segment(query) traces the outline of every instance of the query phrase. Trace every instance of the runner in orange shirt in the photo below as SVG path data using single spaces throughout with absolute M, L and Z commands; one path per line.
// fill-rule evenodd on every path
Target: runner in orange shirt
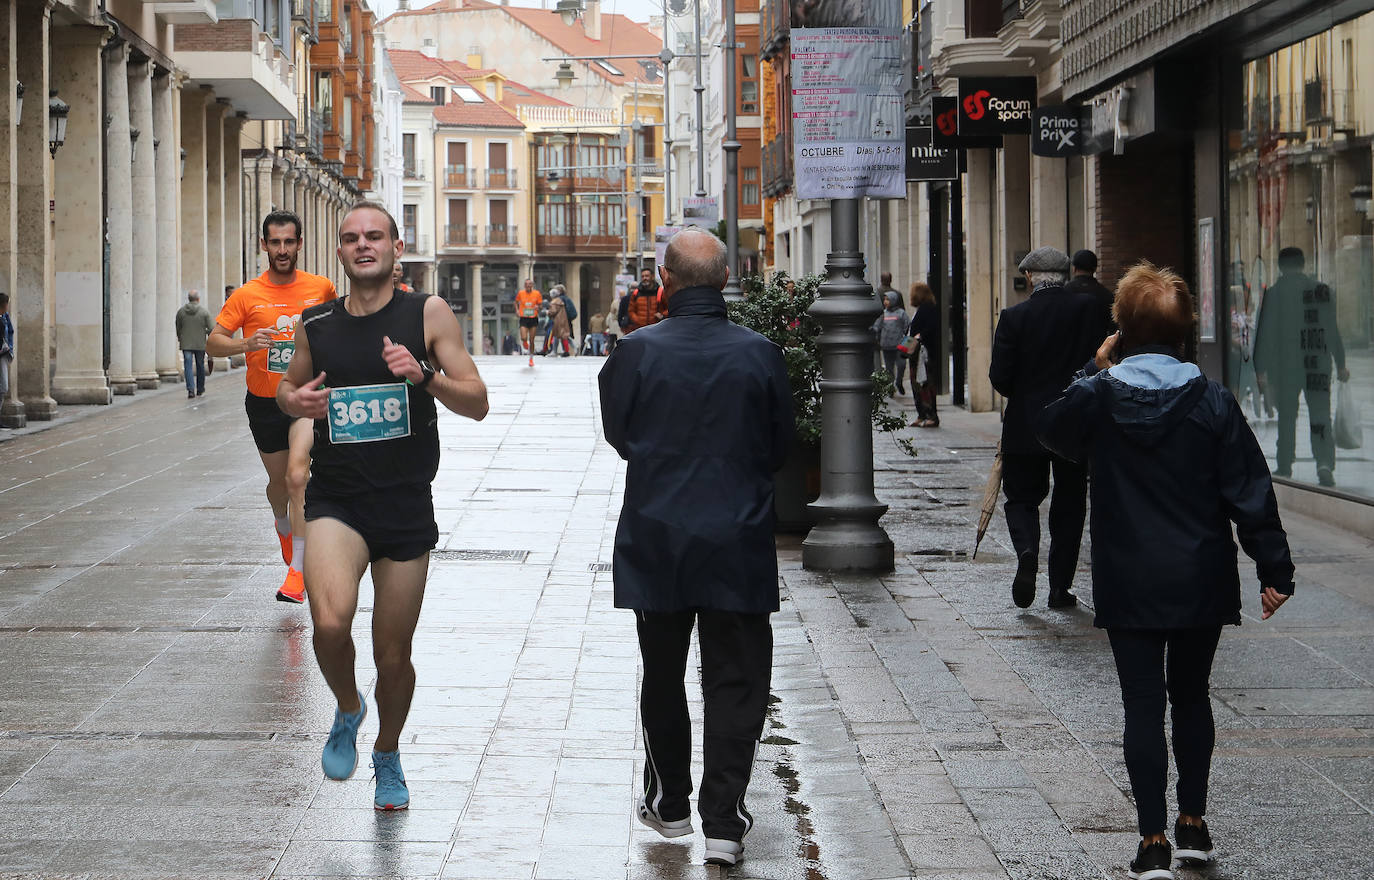
M 534 346 L 539 324 L 539 312 L 543 302 L 542 293 L 534 288 L 532 279 L 526 278 L 523 289 L 516 293 L 516 310 L 519 321 L 520 340 L 529 347 L 529 366 L 534 367 Z
M 335 287 L 329 279 L 295 269 L 302 244 L 302 223 L 294 213 L 274 210 L 263 220 L 261 245 L 268 258 L 268 270 L 233 293 L 226 302 L 206 343 L 206 351 L 212 358 L 243 354 L 247 365 L 245 406 L 250 429 L 269 479 L 266 492 L 273 513 L 283 559 L 288 565 L 286 580 L 275 596 L 279 601 L 302 603 L 306 595 L 301 570 L 304 558 L 304 492 L 309 473 L 314 424 L 308 419 L 292 419 L 277 408 L 276 389 L 294 354 L 294 327 L 304 309 L 337 298 Z M 233 337 L 241 329 L 243 338 Z

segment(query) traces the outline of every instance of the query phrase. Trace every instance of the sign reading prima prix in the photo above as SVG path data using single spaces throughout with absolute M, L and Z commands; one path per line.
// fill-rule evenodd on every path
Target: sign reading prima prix
M 959 82 L 958 107 L 958 132 L 960 136 L 1019 134 L 1032 134 L 1033 114 L 1036 103 L 1037 81 L 1035 77 L 960 77 Z
M 1048 157 L 1065 157 L 1084 154 L 1086 142 L 1091 126 L 1091 113 L 1081 106 L 1056 105 L 1038 108 L 1034 112 L 1034 122 L 1031 144 L 1032 153 L 1037 156 Z

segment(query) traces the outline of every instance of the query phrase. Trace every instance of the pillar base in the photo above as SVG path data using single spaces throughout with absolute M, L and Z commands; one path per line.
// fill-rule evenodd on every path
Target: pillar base
M 60 374 L 53 378 L 52 397 L 61 405 L 108 405 L 112 403 L 112 394 L 103 371 L 93 370 Z
M 222 358 L 217 360 L 216 368 L 224 368 L 226 371 L 231 368 L 241 368 L 245 366 L 246 362 L 245 355 L 234 355 L 226 359 Z
M 895 565 L 894 542 L 876 522 L 887 509 L 885 505 L 863 505 L 838 508 L 814 502 L 808 509 L 816 517 L 817 525 L 811 529 L 802 545 L 802 566 L 808 570 L 881 572 L 893 571 Z
M 110 385 L 113 394 L 118 395 L 133 395 L 137 389 L 137 382 L 131 378 L 127 379 L 111 380 Z
M 159 377 L 155 372 L 148 374 L 140 374 L 135 378 L 136 386 L 139 390 L 153 390 L 160 387 L 161 381 Z
M 57 413 L 57 401 L 47 395 L 40 397 L 30 397 L 22 399 L 26 420 L 31 421 L 48 421 L 54 419 Z
M 5 399 L 0 406 L 0 427 L 7 428 L 23 428 L 27 425 L 26 408 L 22 401 L 9 399 Z
M 159 379 L 162 384 L 172 384 L 181 382 L 182 379 L 180 370 L 159 370 L 158 375 Z

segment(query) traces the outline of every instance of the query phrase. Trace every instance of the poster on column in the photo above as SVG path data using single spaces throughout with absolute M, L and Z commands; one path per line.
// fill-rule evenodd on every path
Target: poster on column
M 902 92 L 903 63 L 900 5 L 882 0 L 821 0 L 804 5 L 803 15 L 795 11 L 791 39 L 794 182 L 797 198 L 901 198 L 905 196 L 905 123 Z

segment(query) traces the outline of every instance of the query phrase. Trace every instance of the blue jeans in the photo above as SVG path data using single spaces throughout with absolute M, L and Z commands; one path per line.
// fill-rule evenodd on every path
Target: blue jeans
M 199 395 L 204 393 L 205 387 L 205 352 L 201 350 L 183 350 L 183 361 L 185 381 L 188 395 L 193 394 Z
M 591 353 L 594 357 L 602 355 L 605 341 L 604 333 L 592 333 L 588 335 L 590 341 Z

